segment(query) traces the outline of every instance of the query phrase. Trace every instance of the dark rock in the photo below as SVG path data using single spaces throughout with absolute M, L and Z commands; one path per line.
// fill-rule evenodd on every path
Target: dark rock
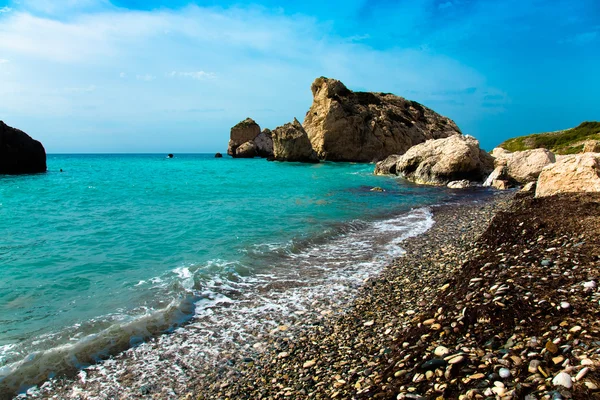
M 447 365 L 447 361 L 446 361 L 442 359 L 432 359 L 428 361 L 422 364 L 421 364 L 420 368 L 425 371 L 438 369 L 439 368 L 443 368 Z
M 23 131 L 10 127 L 0 120 L 0 174 L 20 174 L 45 172 L 47 170 L 46 161 L 46 153 L 42 144 L 38 141 L 33 139 Z
M 278 161 L 293 161 L 319 163 L 319 160 L 304 129 L 296 118 L 292 123 L 288 123 L 275 129 L 272 136 L 273 142 L 274 158 Z
M 167 158 L 172 158 L 175 156 L 172 154 L 168 154 Z
M 217 152 L 214 157 L 217 158 L 221 158 L 224 156 L 219 152 Z

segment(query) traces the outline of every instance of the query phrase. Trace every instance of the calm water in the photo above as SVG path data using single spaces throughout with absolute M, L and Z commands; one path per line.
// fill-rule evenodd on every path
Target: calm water
M 305 164 L 268 162 L 259 159 L 249 160 L 216 159 L 209 155 L 177 155 L 172 160 L 160 155 L 48 155 L 48 174 L 0 177 L 0 381 L 28 362 L 43 359 L 44 352 L 69 345 L 80 345 L 101 332 L 113 330 L 121 339 L 130 344 L 162 331 L 167 331 L 194 314 L 194 305 L 221 289 L 223 282 L 241 282 L 254 276 L 301 268 L 296 260 L 300 257 L 323 270 L 335 270 L 337 263 L 353 247 L 353 255 L 344 262 L 364 262 L 384 255 L 397 256 L 399 238 L 411 229 L 410 224 L 422 224 L 428 217 L 423 213 L 411 219 L 397 219 L 414 208 L 452 199 L 456 196 L 447 190 L 402 184 L 391 178 L 372 176 L 374 165 L 339 163 Z M 68 363 L 78 367 L 108 354 L 107 343 L 100 343 L 84 357 L 75 351 L 70 352 Z M 156 310 L 162 315 L 132 330 L 114 330 L 152 314 Z M 61 371 L 58 365 L 39 369 L 36 379 L 45 378 Z M 383 242 L 373 239 L 379 232 L 387 238 Z M 369 191 L 374 186 L 384 187 L 385 192 Z

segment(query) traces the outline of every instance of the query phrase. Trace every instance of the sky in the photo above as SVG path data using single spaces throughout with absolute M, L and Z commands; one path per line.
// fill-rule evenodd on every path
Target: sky
M 600 120 L 600 0 L 399 0 L 290 1 L 82 0 L 0 0 L 0 121 L 23 130 L 43 143 L 48 153 L 165 152 L 223 152 L 227 147 L 230 127 L 249 116 L 271 129 L 297 118 L 302 121 L 312 101 L 310 85 L 319 75 L 339 79 L 352 90 L 389 92 L 419 102 L 454 120 L 465 134 L 474 135 L 488 151 L 507 138 L 532 133 L 566 129 L 586 120 Z

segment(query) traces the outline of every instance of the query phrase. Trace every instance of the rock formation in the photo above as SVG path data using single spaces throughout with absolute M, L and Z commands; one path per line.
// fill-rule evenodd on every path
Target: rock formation
M 221 158 L 224 156 L 219 152 L 217 152 L 214 157 L 217 158 Z
M 555 163 L 547 166 L 543 169 L 538 179 L 536 189 L 536 197 L 543 197 L 550 196 L 561 193 L 580 192 L 600 192 L 600 153 L 584 153 L 576 155 L 566 156 L 562 158 Z
M 395 165 L 396 173 L 416 183 L 434 185 L 445 185 L 451 181 L 467 180 L 472 181 L 482 181 L 493 169 L 493 158 L 487 153 L 479 148 L 479 143 L 474 137 L 459 135 L 453 135 L 447 138 L 426 141 L 411 148 L 403 155 L 398 158 Z M 381 172 L 385 166 L 392 163 L 385 160 L 377 165 L 376 169 Z
M 536 181 L 543 168 L 547 165 L 556 162 L 555 154 L 546 149 L 539 148 L 534 150 L 517 151 L 513 153 L 507 151 L 503 149 L 496 149 L 491 153 L 496 157 L 495 166 L 506 166 L 504 178 L 515 183 L 521 184 Z
M 596 153 L 600 152 L 600 141 L 598 140 L 589 140 L 584 143 L 583 148 L 583 153 L 590 152 Z
M 288 123 L 275 129 L 272 133 L 273 147 L 273 159 L 277 161 L 319 162 L 317 155 L 313 149 L 307 133 L 296 118 L 292 123 Z
M 391 154 L 403 154 L 410 148 L 429 139 L 437 139 L 460 134 L 460 130 L 453 121 L 436 113 L 430 109 L 418 103 L 390 94 L 381 93 L 353 92 L 338 80 L 321 77 L 315 80 L 311 87 L 314 99 L 311 107 L 307 114 L 303 125 L 314 148 L 320 159 L 336 161 L 355 161 L 368 162 L 382 160 Z
M 484 187 L 488 187 L 492 186 L 496 187 L 493 182 L 500 180 L 504 180 L 506 176 L 506 166 L 504 165 L 498 165 L 493 171 L 487 178 L 484 182 L 483 185 Z
M 250 118 L 248 118 L 231 128 L 230 135 L 230 139 L 227 154 L 234 157 L 236 156 L 236 149 L 243 144 L 247 142 L 255 139 L 260 133 L 260 128 L 258 124 Z
M 469 180 L 462 180 L 458 181 L 452 181 L 447 184 L 447 187 L 451 189 L 463 189 L 467 188 L 471 186 L 471 184 Z
M 42 144 L 38 141 L 33 139 L 23 131 L 10 127 L 0 120 L 0 174 L 20 174 L 44 172 L 47 170 L 46 161 L 46 153 Z
M 401 156 L 399 155 L 390 155 L 382 161 L 379 161 L 376 165 L 375 172 L 374 170 L 375 175 L 396 175 L 396 165 Z
M 264 129 L 261 133 L 254 138 L 254 142 L 256 146 L 257 155 L 263 158 L 268 158 L 273 156 L 273 147 L 272 132 L 268 129 Z
M 235 153 L 235 157 L 238 158 L 253 158 L 258 155 L 257 154 L 257 149 L 255 144 L 254 141 L 248 141 L 236 148 Z

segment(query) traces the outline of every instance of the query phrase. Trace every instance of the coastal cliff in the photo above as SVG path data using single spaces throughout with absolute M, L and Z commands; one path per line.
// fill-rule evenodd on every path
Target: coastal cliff
M 46 161 L 46 153 L 42 144 L 38 141 L 33 139 L 23 131 L 9 126 L 0 120 L 0 174 L 23 174 L 44 172 L 47 170 Z

